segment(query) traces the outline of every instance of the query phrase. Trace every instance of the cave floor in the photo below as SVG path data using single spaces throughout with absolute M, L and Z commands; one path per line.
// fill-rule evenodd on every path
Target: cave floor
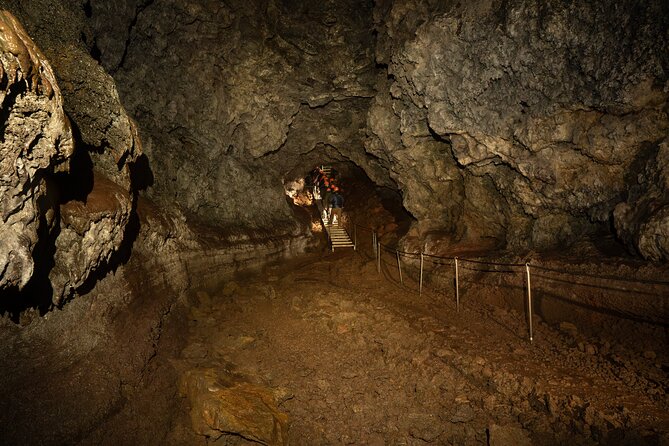
M 377 274 L 374 260 L 347 250 L 264 270 L 262 275 L 227 282 L 218 292 L 195 291 L 189 317 L 189 331 L 182 352 L 170 361 L 180 375 L 190 369 L 222 370 L 272 391 L 280 410 L 289 416 L 282 438 L 290 444 L 492 444 L 661 444 L 669 438 L 669 400 L 666 393 L 669 381 L 660 358 L 636 352 L 609 339 L 587 337 L 568 324 L 560 328 L 535 320 L 534 344 L 529 344 L 524 314 L 478 303 L 465 295 L 460 312 L 456 312 L 453 296 L 428 290 L 419 296 L 413 283 L 403 286 L 389 280 L 388 273 Z M 167 441 L 176 444 L 253 444 L 253 429 L 231 434 L 209 433 L 209 437 L 194 434 L 188 412 L 193 405 L 183 396 L 181 411 Z

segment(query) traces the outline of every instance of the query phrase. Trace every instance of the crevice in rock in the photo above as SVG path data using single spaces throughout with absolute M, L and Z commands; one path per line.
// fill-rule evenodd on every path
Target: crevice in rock
M 0 142 L 4 144 L 6 131 L 10 114 L 18 96 L 26 92 L 27 91 L 26 84 L 22 82 L 18 82 L 12 83 L 7 89 L 6 85 L 7 79 L 7 74 L 3 70 L 2 77 L 2 81 L 0 86 L 4 92 L 0 109 Z
M 147 8 L 153 4 L 155 0 L 144 0 L 144 2 L 139 4 L 136 6 L 134 15 L 131 21 L 128 26 L 127 31 L 127 38 L 124 46 L 124 50 L 122 55 L 119 61 L 116 66 L 110 68 L 109 72 L 113 77 L 116 73 L 116 72 L 124 66 L 128 51 L 132 41 L 133 37 L 133 31 L 142 12 Z
M 82 6 L 83 9 L 86 17 L 90 19 L 93 15 L 93 12 L 91 4 L 91 0 L 86 0 L 86 1 Z

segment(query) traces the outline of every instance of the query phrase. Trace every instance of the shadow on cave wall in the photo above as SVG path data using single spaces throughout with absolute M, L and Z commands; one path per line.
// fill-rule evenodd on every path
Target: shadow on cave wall
M 53 288 L 48 277 L 51 270 L 54 266 L 55 242 L 60 232 L 59 222 L 60 218 L 58 206 L 53 207 L 55 213 L 53 228 L 50 228 L 45 216 L 45 212 L 55 201 L 56 181 L 52 178 L 47 182 L 47 195 L 38 199 L 38 205 L 40 212 L 38 231 L 38 240 L 33 250 L 33 256 L 34 268 L 32 276 L 22 290 L 12 289 L 5 291 L 3 298 L 0 302 L 0 314 L 7 314 L 13 322 L 19 323 L 21 314 L 30 309 L 36 309 L 41 316 L 50 309 L 52 302 Z
M 94 288 L 96 284 L 111 272 L 116 270 L 120 265 L 125 264 L 129 261 L 135 241 L 138 238 L 141 226 L 139 217 L 137 211 L 137 207 L 139 192 L 153 185 L 154 177 L 148 158 L 145 154 L 141 154 L 135 162 L 129 164 L 132 193 L 132 208 L 130 218 L 124 230 L 122 243 L 118 249 L 114 251 L 109 260 L 103 265 L 92 272 L 86 280 L 75 292 L 81 295 L 89 293 Z M 71 299 L 70 295 L 70 299 L 66 299 L 64 303 Z

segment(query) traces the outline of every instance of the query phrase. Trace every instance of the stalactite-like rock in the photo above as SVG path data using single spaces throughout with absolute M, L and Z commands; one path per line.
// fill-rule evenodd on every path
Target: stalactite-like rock
M 113 80 L 91 56 L 79 40 L 86 35 L 83 10 L 69 9 L 66 5 L 36 0 L 30 3 L 7 2 L 7 6 L 25 21 L 25 29 L 32 32 L 31 38 L 12 15 L 4 13 L 2 22 L 3 112 L 5 117 L 2 172 L 6 181 L 2 192 L 4 211 L 2 254 L 5 264 L 0 286 L 23 287 L 30 278 L 34 268 L 39 268 L 40 293 L 52 288 L 54 303 L 58 304 L 75 289 L 92 280 L 92 274 L 102 275 L 115 266 L 109 263 L 125 241 L 129 245 L 127 226 L 133 212 L 136 190 L 130 167 L 142 153 L 137 127 L 122 106 Z M 39 253 L 32 252 L 39 242 Z M 33 40 L 40 43 L 39 50 Z
M 88 195 L 85 202 L 71 201 L 61 206 L 61 223 L 60 233 L 56 240 L 55 265 L 49 276 L 54 290 L 54 302 L 58 304 L 64 297 L 68 297 L 73 291 L 85 284 L 96 271 L 109 264 L 113 254 L 118 251 L 127 236 L 126 232 L 133 210 L 133 199 L 131 195 L 113 182 L 98 174 L 95 179 L 93 189 Z
M 55 210 L 54 192 L 46 179 L 56 171 L 68 171 L 67 161 L 74 149 L 72 133 L 69 121 L 63 110 L 63 99 L 52 69 L 48 61 L 13 15 L 6 11 L 0 11 L 0 97 L 2 112 L 0 119 L 0 200 L 1 204 L 0 241 L 0 289 L 10 287 L 22 288 L 31 279 L 34 267 L 33 252 L 41 233 L 43 237 L 53 229 Z

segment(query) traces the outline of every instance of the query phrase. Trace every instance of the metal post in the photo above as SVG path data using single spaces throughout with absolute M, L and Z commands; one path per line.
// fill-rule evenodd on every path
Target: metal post
M 396 250 L 397 261 L 399 274 L 400 282 L 403 286 L 403 279 L 402 272 L 401 268 L 400 255 L 398 250 Z
M 381 274 L 381 244 L 377 242 L 376 250 L 377 260 L 377 273 Z
M 456 309 L 458 313 L 459 311 L 459 278 L 458 261 L 458 257 L 454 257 L 455 263 L 455 284 L 456 304 Z
M 528 262 L 524 265 L 526 266 L 527 286 L 528 319 L 529 327 L 529 333 L 530 341 L 532 344 L 533 338 L 532 315 L 532 304 L 531 287 L 530 266 Z
M 374 256 L 376 257 L 377 251 L 377 245 L 376 247 L 377 239 L 377 235 L 375 231 L 373 231 L 372 236 L 372 240 Z
M 422 295 L 423 275 L 423 273 L 424 257 L 422 251 L 420 254 L 420 272 L 419 291 L 419 295 Z

